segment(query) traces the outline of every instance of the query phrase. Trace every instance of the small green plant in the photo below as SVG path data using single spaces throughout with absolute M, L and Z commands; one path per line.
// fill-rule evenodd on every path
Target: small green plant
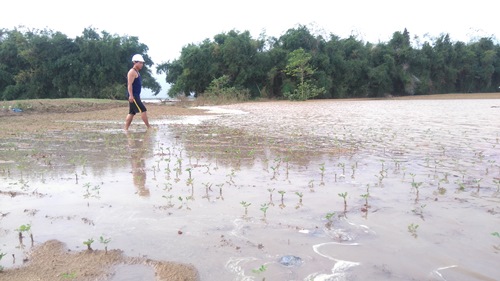
M 260 209 L 263 213 L 263 219 L 265 220 L 267 216 L 267 210 L 269 207 L 270 206 L 266 203 L 262 204 L 261 203 L 261 207 Z
M 418 224 L 410 223 L 412 224 L 408 225 L 408 233 L 409 231 L 411 235 L 415 238 L 417 238 L 418 234 L 417 236 L 417 230 L 419 226 Z
M 31 225 L 29 224 L 25 224 L 27 225 L 22 225 L 17 229 L 15 230 L 19 232 L 19 239 L 21 246 L 23 243 L 23 233 L 29 233 L 29 234 L 31 241 L 32 246 L 34 243 L 33 235 L 31 231 Z
M 368 207 L 368 202 L 369 194 L 368 193 L 360 195 L 361 197 L 365 199 L 365 204 L 364 204 L 367 209 Z
M 284 200 L 284 194 L 287 192 L 283 190 L 279 190 L 278 192 L 281 196 L 281 200 L 282 204 Z
M 342 169 L 342 175 L 345 175 L 345 163 L 339 163 L 338 166 L 339 167 L 343 168 Z
M 310 180 L 308 184 L 309 188 L 311 192 L 314 192 L 314 180 Z M 321 183 L 320 184 L 321 186 Z M 324 183 L 323 184 L 324 186 Z
M 99 242 L 104 245 L 105 249 L 105 253 L 107 254 L 107 246 L 111 241 L 111 239 L 109 238 L 105 238 L 102 236 L 100 236 Z
M 189 179 L 193 178 L 192 177 L 192 168 L 186 168 L 186 172 L 187 171 L 189 175 Z
M 256 269 L 252 269 L 252 272 L 256 274 L 260 274 L 264 273 L 267 269 L 267 266 L 265 265 L 261 265 L 260 267 Z M 264 281 L 265 281 L 265 278 L 261 279 Z
M 301 205 L 302 205 L 303 195 L 303 193 L 299 192 L 295 192 L 295 194 L 299 197 L 299 201 L 298 204 Z
M 321 163 L 320 165 L 321 177 L 321 185 L 324 185 L 324 181 L 325 167 L 325 163 Z
M 333 218 L 335 214 L 334 212 L 330 212 L 325 215 L 326 220 L 327 218 L 327 223 L 325 224 L 326 228 L 330 229 L 332 227 L 333 223 Z
M 91 197 L 98 199 L 100 199 L 100 185 L 96 185 L 93 187 L 92 188 L 90 183 L 86 183 L 85 185 L 84 183 L 84 188 L 86 188 L 86 190 L 84 194 L 84 198 L 87 199 Z
M 347 209 L 347 203 L 346 198 L 348 193 L 346 192 L 342 193 L 339 193 L 338 196 L 342 197 L 344 202 L 344 213 Z
M 274 188 L 270 188 L 266 189 L 269 191 L 270 200 L 270 204 L 273 204 L 273 198 L 272 198 L 274 190 L 276 189 Z
M 416 193 L 416 197 L 415 201 L 416 203 L 419 199 L 419 190 L 420 186 L 424 183 L 422 182 L 415 182 L 413 180 L 411 184 L 414 189 L 415 187 Z
M 426 204 L 422 204 L 424 205 L 421 205 L 412 210 L 412 212 L 416 215 L 420 217 L 424 220 L 423 211 L 426 206 Z
M 494 236 L 500 238 L 500 233 L 498 232 L 494 232 L 490 234 Z M 500 251 L 500 244 L 496 245 L 492 246 L 497 250 Z
M 492 181 L 496 184 L 497 188 L 497 192 L 499 192 L 500 194 L 500 179 L 498 180 L 494 180 Z
M 244 207 L 245 213 L 245 217 L 247 214 L 248 207 L 252 204 L 250 203 L 248 203 L 244 201 L 240 202 L 240 204 Z
M 1 262 L 2 258 L 7 254 L 0 251 L 0 260 Z M 0 271 L 1 273 L 4 269 L 3 266 L 0 265 Z
M 94 240 L 95 239 L 91 238 L 87 240 L 82 243 L 88 247 L 86 248 L 90 251 L 94 251 L 93 250 L 91 246 L 94 241 Z
M 410 173 L 410 175 L 412 178 L 412 183 L 415 182 L 415 178 L 416 174 Z
M 475 181 L 473 182 L 477 184 L 477 192 L 479 192 L 480 188 L 480 183 L 482 179 L 481 177 L 480 179 L 476 179 L 472 180 Z
M 326 219 L 330 222 L 332 222 L 332 218 L 334 217 L 335 213 L 333 212 L 329 213 L 328 212 L 325 216 Z
M 61 277 L 64 279 L 75 279 L 77 277 L 76 273 L 72 272 L 73 273 L 65 273 L 61 274 Z
M 464 182 L 458 179 L 455 181 L 456 185 L 457 183 L 459 187 L 458 188 L 459 191 L 463 191 L 465 190 L 465 186 L 466 186 Z

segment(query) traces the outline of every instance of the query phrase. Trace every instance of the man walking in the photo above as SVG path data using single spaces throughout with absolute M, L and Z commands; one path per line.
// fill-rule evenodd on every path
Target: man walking
M 127 131 L 136 113 L 140 113 L 143 121 L 149 130 L 151 127 L 148 121 L 147 110 L 141 100 L 140 95 L 142 87 L 142 81 L 141 76 L 139 72 L 143 67 L 145 61 L 141 54 L 136 54 L 132 57 L 133 67 L 128 71 L 127 78 L 127 89 L 129 104 L 129 113 L 126 118 L 125 127 L 125 131 Z

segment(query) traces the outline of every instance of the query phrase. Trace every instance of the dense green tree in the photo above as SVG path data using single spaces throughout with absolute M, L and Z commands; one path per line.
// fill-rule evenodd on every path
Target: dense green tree
M 147 46 L 140 43 L 136 37 L 121 37 L 104 32 L 99 33 L 94 29 L 87 27 L 79 38 L 71 39 L 62 33 L 49 30 L 22 30 L 15 29 L 10 31 L 2 29 L 0 33 L 0 98 L 6 100 L 36 98 L 59 98 L 74 97 L 109 98 L 125 98 L 126 73 L 131 66 L 130 57 L 135 53 L 143 53 L 146 60 L 145 67 L 142 73 L 144 87 L 149 88 L 158 94 L 160 86 L 153 77 L 149 68 L 153 63 L 147 55 Z
M 253 39 L 248 31 L 241 32 L 233 30 L 215 35 L 212 40 L 207 39 L 198 44 L 189 44 L 182 48 L 179 58 L 157 65 L 157 74 L 166 74 L 165 81 L 170 84 L 169 95 L 190 94 L 202 95 L 210 87 L 224 80 L 222 91 L 225 95 L 248 93 L 253 97 L 284 98 L 284 93 L 292 93 L 297 90 L 324 89 L 316 92 L 316 98 L 378 97 L 389 95 L 417 95 L 458 92 L 484 92 L 499 91 L 500 81 L 500 45 L 492 38 L 483 38 L 467 43 L 452 41 L 448 34 L 422 41 L 418 38 L 411 40 L 409 30 L 396 31 L 388 42 L 371 43 L 360 40 L 354 36 L 342 39 L 331 33 L 328 38 L 314 34 L 305 26 L 300 25 L 288 30 L 278 38 L 261 34 L 258 39 Z M 33 30 L 20 28 L 11 30 L 0 29 L 0 98 L 5 100 L 35 98 L 91 97 L 96 98 L 125 98 L 126 73 L 131 66 L 130 57 L 136 53 L 142 53 L 146 61 L 145 67 L 141 73 L 144 87 L 152 90 L 156 95 L 161 88 L 150 71 L 154 61 L 147 55 L 148 47 L 139 41 L 138 37 L 114 35 L 91 28 L 84 29 L 81 35 L 73 39 L 61 33 L 50 30 Z M 307 65 L 313 72 L 303 71 L 302 81 L 299 75 L 291 75 L 290 60 L 301 52 L 307 56 Z

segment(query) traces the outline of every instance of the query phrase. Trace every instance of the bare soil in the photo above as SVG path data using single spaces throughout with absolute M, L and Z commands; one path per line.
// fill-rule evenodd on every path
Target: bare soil
M 196 270 L 193 266 L 167 262 L 156 261 L 144 258 L 132 258 L 124 256 L 120 250 L 108 250 L 110 251 L 99 250 L 72 252 L 67 249 L 64 244 L 56 240 L 50 240 L 36 247 L 31 254 L 29 259 L 25 267 L 6 270 L 0 274 L 0 280 L 20 281 L 39 280 L 107 280 L 113 276 L 112 268 L 117 265 L 124 264 L 142 264 L 153 267 L 155 271 L 156 280 L 177 280 L 181 281 L 198 280 L 198 275 Z

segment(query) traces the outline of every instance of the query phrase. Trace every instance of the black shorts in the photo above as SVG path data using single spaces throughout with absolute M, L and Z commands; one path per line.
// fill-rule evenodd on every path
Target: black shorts
M 145 106 L 142 102 L 140 98 L 135 98 L 135 102 L 129 102 L 129 114 L 135 115 L 137 113 L 146 112 L 147 110 Z

